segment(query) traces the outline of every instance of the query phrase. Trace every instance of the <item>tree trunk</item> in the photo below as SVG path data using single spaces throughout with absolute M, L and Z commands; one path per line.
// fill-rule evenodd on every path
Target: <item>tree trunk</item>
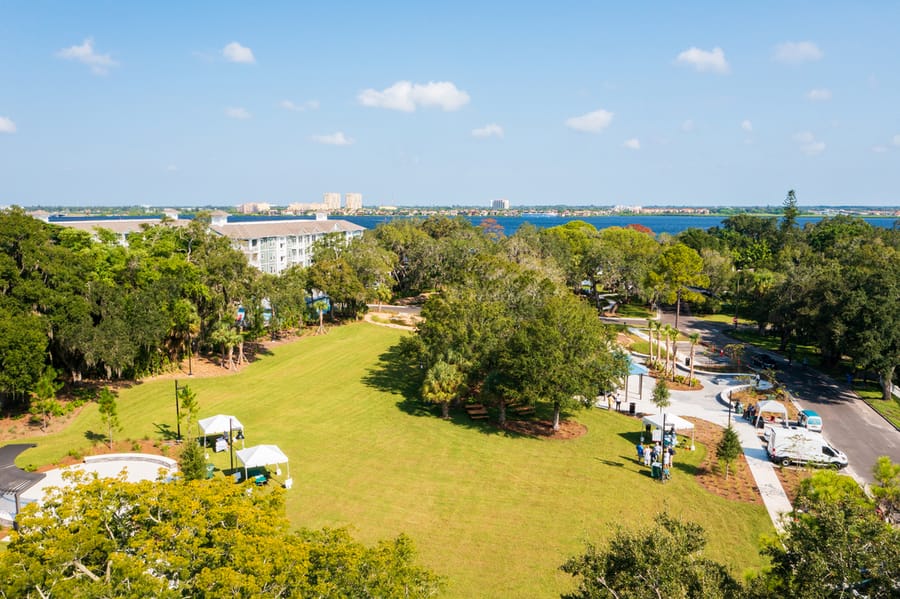
M 692 382 L 694 377 L 694 362 L 695 350 L 695 346 L 692 342 L 690 350 L 690 371 L 688 383 L 689 386 L 692 386 Z
M 233 359 L 234 351 L 234 346 L 229 345 L 227 351 L 226 368 L 230 370 L 234 368 L 234 363 Z
M 656 340 L 656 361 L 658 364 L 661 360 L 661 340 L 660 331 L 658 328 L 656 332 L 657 333 Z
M 442 417 L 445 421 L 450 419 L 449 412 L 449 401 L 442 401 L 441 404 L 442 413 Z
M 245 363 L 246 361 L 244 353 L 244 343 L 243 338 L 238 345 L 238 350 L 237 365 L 239 366 Z
M 681 295 L 682 293 L 680 288 L 676 294 L 676 315 L 674 327 L 677 331 L 679 324 Z
M 895 368 L 894 367 L 890 367 L 879 373 L 880 382 L 882 389 L 882 399 L 886 401 L 890 400 L 892 397 L 892 386 L 893 376 Z
M 665 355 L 663 369 L 662 378 L 665 378 L 667 371 L 668 373 L 670 351 L 669 353 L 669 338 L 666 334 L 665 347 Z
M 560 411 L 561 407 L 559 402 L 554 403 L 553 421 L 553 425 L 552 429 L 554 432 L 559 430 L 560 426 Z
M 504 428 L 506 423 L 506 402 L 504 398 L 500 398 L 498 404 L 499 412 L 498 419 L 498 423 L 501 428 Z

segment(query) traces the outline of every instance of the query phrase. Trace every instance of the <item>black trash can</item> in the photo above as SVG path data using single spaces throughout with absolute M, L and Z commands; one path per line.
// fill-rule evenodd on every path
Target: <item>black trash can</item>
M 636 403 L 634 402 L 629 402 L 629 406 L 628 411 L 629 415 L 634 416 L 636 413 Z

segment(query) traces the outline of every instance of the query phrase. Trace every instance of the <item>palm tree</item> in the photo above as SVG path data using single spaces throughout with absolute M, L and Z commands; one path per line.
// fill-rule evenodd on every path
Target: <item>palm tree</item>
M 659 363 L 661 359 L 661 342 L 660 337 L 661 335 L 662 325 L 661 321 L 656 320 L 654 323 L 653 327 L 656 334 L 656 347 L 657 345 L 656 353 L 656 362 Z
M 421 391 L 423 399 L 428 402 L 440 405 L 443 419 L 449 419 L 449 403 L 458 397 L 463 387 L 464 375 L 456 365 L 441 361 L 437 361 L 427 373 Z
M 673 383 L 675 379 L 677 356 L 677 341 L 679 334 L 678 329 L 673 327 L 668 330 L 667 334 L 669 338 L 672 342 L 672 367 L 671 371 Z
M 693 378 L 694 372 L 694 364 L 695 348 L 698 343 L 700 339 L 700 333 L 695 332 L 688 335 L 690 342 L 690 372 L 688 384 L 692 385 Z
M 323 316 L 324 312 L 328 309 L 329 303 L 324 299 L 319 299 L 312 303 L 311 308 L 318 313 L 319 320 L 319 324 L 317 329 L 314 335 L 326 334 L 327 332 L 324 326 L 323 320 Z
M 670 353 L 669 352 L 669 345 L 671 338 L 670 332 L 671 326 L 667 324 L 663 327 L 662 333 L 665 340 L 665 356 L 663 370 L 663 379 L 667 375 L 668 371 Z

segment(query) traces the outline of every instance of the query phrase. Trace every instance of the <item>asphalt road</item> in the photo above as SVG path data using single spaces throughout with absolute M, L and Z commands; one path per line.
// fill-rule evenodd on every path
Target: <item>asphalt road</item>
M 815 410 L 823 418 L 823 434 L 828 441 L 847 455 L 850 463 L 845 472 L 861 483 L 873 483 L 872 468 L 879 456 L 887 455 L 896 463 L 900 463 L 900 433 L 846 386 L 815 370 L 796 363 L 790 365 L 780 355 L 755 349 L 748 349 L 747 359 L 756 353 L 763 353 L 773 358 L 778 364 L 779 379 L 796 399 L 801 408 Z M 723 333 L 729 326 L 701 320 L 682 314 L 679 320 L 679 327 L 682 332 L 700 332 L 704 345 L 715 344 L 718 348 L 737 341 Z M 663 312 L 661 321 L 674 325 L 675 312 Z M 681 349 L 686 353 L 682 343 Z

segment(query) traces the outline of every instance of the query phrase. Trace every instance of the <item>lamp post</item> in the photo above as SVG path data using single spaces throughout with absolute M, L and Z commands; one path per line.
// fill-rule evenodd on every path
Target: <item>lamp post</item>
M 233 472 L 234 469 L 234 452 L 233 448 L 232 427 L 232 420 L 233 419 L 229 418 L 229 436 L 228 440 L 229 444 L 230 460 L 230 467 Z
M 175 380 L 175 397 L 176 409 L 177 431 L 177 435 L 176 440 L 181 442 L 180 417 L 179 394 L 178 380 Z

